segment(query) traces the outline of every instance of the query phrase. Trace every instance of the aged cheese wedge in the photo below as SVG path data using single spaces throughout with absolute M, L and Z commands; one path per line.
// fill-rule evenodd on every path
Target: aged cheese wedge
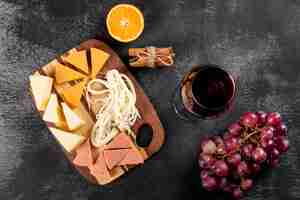
M 47 107 L 43 115 L 43 120 L 47 122 L 53 123 L 54 124 L 58 127 L 62 128 L 66 128 L 66 123 L 62 113 L 62 111 L 60 107 L 58 102 L 57 95 L 55 94 L 51 94 Z
M 84 142 L 85 138 L 85 137 L 67 132 L 54 128 L 51 127 L 49 128 L 51 132 L 55 137 L 59 143 L 63 146 L 66 151 L 70 153 L 79 145 L 83 142 Z
M 126 156 L 128 152 L 128 149 L 118 149 L 114 150 L 104 150 L 104 156 L 107 167 L 111 170 L 112 169 L 120 163 Z
M 56 83 L 60 84 L 66 82 L 81 79 L 86 77 L 86 76 L 70 68 L 59 63 L 57 63 L 55 67 L 55 77 Z
M 85 124 L 85 122 L 70 108 L 65 102 L 61 103 L 63 112 L 64 114 L 65 119 L 68 126 L 69 130 L 72 130 L 70 131 L 77 129 Z
M 106 166 L 104 157 L 103 152 L 101 152 L 98 157 L 94 165 L 91 166 L 90 169 L 91 174 L 96 178 L 97 182 L 102 183 L 108 182 L 111 178 L 111 176 Z
M 76 166 L 85 167 L 91 167 L 93 163 L 93 161 L 91 149 L 91 145 L 89 140 L 85 140 L 87 141 L 81 145 L 75 150 L 76 154 L 75 158 L 74 158 L 73 162 Z
M 83 51 L 81 51 L 73 52 L 67 56 L 63 57 L 64 61 L 65 61 L 71 64 L 75 67 L 84 72 L 88 74 L 89 72 L 88 64 L 87 59 L 87 54 L 85 50 Z
M 103 51 L 96 48 L 91 48 L 90 50 L 91 54 L 91 58 L 92 72 L 91 74 L 93 78 L 96 77 L 96 76 L 103 67 L 105 63 L 108 59 L 110 55 Z
M 53 79 L 49 77 L 40 75 L 31 75 L 30 78 L 30 85 L 37 109 L 40 111 L 44 111 L 46 108 L 51 92 L 53 83 Z
M 77 107 L 79 106 L 81 102 L 80 102 L 84 89 L 85 85 L 87 81 L 86 79 L 85 79 L 81 81 L 72 86 L 63 88 L 62 87 L 60 92 L 59 92 L 64 100 L 65 101 L 72 107 Z
M 131 137 L 126 134 L 127 133 L 122 132 L 120 133 L 116 136 L 115 137 L 109 144 L 105 145 L 105 149 L 124 149 L 131 148 L 131 144 L 132 142 L 130 138 Z

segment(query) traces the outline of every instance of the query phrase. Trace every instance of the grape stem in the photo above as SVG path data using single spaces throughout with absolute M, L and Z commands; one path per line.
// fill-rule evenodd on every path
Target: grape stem
M 243 139 L 241 143 L 243 143 L 247 140 L 252 136 L 258 133 L 260 133 L 260 131 L 256 130 L 255 131 L 249 134 L 244 138 Z

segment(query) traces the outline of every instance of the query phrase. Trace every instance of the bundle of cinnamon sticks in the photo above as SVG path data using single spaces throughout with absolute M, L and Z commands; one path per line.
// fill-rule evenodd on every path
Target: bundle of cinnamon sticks
M 129 48 L 128 53 L 131 58 L 130 58 L 129 62 L 130 66 L 135 67 L 148 67 L 153 68 L 160 67 L 171 66 L 174 64 L 174 60 L 175 54 L 173 51 L 172 47 L 163 48 L 159 48 L 151 46 L 150 47 L 140 48 Z

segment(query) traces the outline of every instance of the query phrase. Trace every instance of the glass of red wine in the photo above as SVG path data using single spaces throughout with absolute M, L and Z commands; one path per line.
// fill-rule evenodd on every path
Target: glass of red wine
M 234 79 L 229 72 L 225 71 L 223 68 L 216 65 L 202 65 L 193 68 L 186 74 L 179 85 L 174 92 L 172 100 L 172 104 L 176 113 L 177 113 L 180 118 L 188 120 L 201 119 L 209 119 L 218 117 L 221 114 L 230 109 L 235 96 L 236 90 L 236 83 Z

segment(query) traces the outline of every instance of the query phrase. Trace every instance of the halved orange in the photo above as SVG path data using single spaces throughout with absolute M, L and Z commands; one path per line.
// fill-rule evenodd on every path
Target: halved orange
M 136 7 L 132 5 L 128 4 L 120 4 L 113 7 L 108 14 L 106 19 L 106 23 L 109 34 L 115 39 L 121 42 L 130 42 L 136 39 L 140 36 L 143 31 L 144 27 L 144 18 L 142 12 Z

